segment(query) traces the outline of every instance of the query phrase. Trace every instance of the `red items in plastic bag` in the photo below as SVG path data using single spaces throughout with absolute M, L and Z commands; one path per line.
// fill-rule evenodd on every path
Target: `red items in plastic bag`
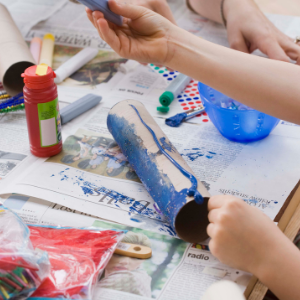
M 0 206 L 0 300 L 6 300 L 15 299 L 22 300 L 27 299 L 40 285 L 43 280 L 49 275 L 50 265 L 47 252 L 39 250 L 34 251 L 29 238 L 29 230 L 25 223 L 13 212 L 9 209 L 1 205 Z
M 51 265 L 50 274 L 38 289 L 31 297 L 48 298 L 92 299 L 92 292 L 97 279 L 101 274 L 114 251 L 118 242 L 123 238 L 123 232 L 111 230 L 100 230 L 88 228 L 84 229 L 43 227 L 29 226 L 30 232 L 30 239 L 34 247 L 48 252 Z

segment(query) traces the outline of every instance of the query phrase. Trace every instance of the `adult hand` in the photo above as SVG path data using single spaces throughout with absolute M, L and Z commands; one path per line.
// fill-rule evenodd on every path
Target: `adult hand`
M 232 196 L 215 196 L 210 198 L 208 205 L 209 212 L 208 216 L 210 223 L 207 228 L 207 232 L 211 239 L 209 243 L 209 247 L 213 255 L 217 257 L 222 263 L 229 265 L 235 268 L 255 274 L 259 273 L 259 267 L 267 265 L 269 255 L 277 246 L 283 238 L 286 244 L 286 238 L 277 226 L 273 223 L 271 219 L 258 209 L 249 205 L 242 200 Z
M 118 1 L 122 3 L 126 2 L 126 3 L 138 6 L 141 6 L 151 10 L 157 13 L 166 18 L 174 24 L 176 24 L 176 22 L 173 15 L 171 10 L 166 0 L 120 0 Z
M 225 0 L 224 5 L 224 13 L 227 23 L 228 40 L 231 48 L 248 53 L 252 53 L 254 50 L 258 49 L 269 57 L 269 58 L 289 62 L 290 59 L 295 60 L 300 65 L 300 46 L 294 43 L 294 41 L 276 28 L 260 10 L 254 2 L 253 0 Z
M 111 23 L 106 20 L 101 12 L 97 11 L 93 12 L 87 8 L 87 15 L 98 31 L 101 38 L 109 44 L 113 50 L 123 57 L 136 60 L 145 63 L 165 64 L 168 59 L 171 52 L 169 48 L 170 46 L 168 40 L 170 36 L 174 36 L 178 28 L 165 18 L 143 7 L 124 3 L 119 3 L 113 0 L 109 0 L 109 6 L 112 11 L 124 17 L 123 24 L 121 27 Z

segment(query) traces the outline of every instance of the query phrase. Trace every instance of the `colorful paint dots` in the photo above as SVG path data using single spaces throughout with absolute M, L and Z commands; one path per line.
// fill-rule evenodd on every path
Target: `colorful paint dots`
M 194 109 L 200 106 L 202 103 L 201 99 L 199 95 L 198 88 L 197 89 L 198 82 L 194 80 L 191 80 L 189 84 L 186 88 L 181 94 L 177 96 L 178 102 L 177 106 L 178 104 L 182 109 L 183 111 L 187 111 L 191 109 Z M 158 67 L 154 64 L 150 64 L 151 69 L 164 78 L 165 78 L 166 82 L 170 82 L 177 77 L 179 71 L 175 71 L 171 70 L 171 71 L 164 67 Z M 207 123 L 209 120 L 206 113 L 202 113 L 202 114 L 197 115 L 198 119 L 198 123 L 201 122 Z

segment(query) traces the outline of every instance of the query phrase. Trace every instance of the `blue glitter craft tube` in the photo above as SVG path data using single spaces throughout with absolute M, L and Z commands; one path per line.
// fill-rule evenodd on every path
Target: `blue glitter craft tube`
M 195 176 L 193 172 L 148 112 L 142 103 L 134 100 L 125 100 L 115 105 L 111 110 L 108 116 L 107 125 L 109 130 L 132 166 L 149 193 L 151 195 L 159 209 L 164 215 L 179 237 L 188 242 L 194 243 L 204 241 L 207 237 L 206 228 L 208 224 L 207 212 L 207 203 L 210 196 L 204 186 Z

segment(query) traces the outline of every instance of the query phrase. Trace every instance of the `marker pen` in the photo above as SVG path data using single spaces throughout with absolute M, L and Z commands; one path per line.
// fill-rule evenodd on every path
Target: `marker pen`
M 87 94 L 87 95 L 79 99 L 60 110 L 61 122 L 62 126 L 63 125 L 82 114 L 92 108 L 98 104 L 99 104 L 102 99 L 102 97 L 97 95 L 91 94 Z
M 78 70 L 83 66 L 90 61 L 98 54 L 99 50 L 95 48 L 87 47 L 89 48 L 85 48 L 68 60 L 63 64 L 55 71 L 56 75 L 55 82 L 57 84 L 61 83 L 62 81 Z
M 30 47 L 30 51 L 37 65 L 39 63 L 41 51 L 42 45 L 42 39 L 39 38 L 39 37 L 35 37 L 31 40 Z
M 101 11 L 104 15 L 105 19 L 119 26 L 122 26 L 123 22 L 123 17 L 116 14 L 112 12 L 109 8 L 108 4 L 108 0 L 79 0 L 77 1 L 83 4 L 93 11 Z
M 47 34 L 45 34 L 43 38 L 42 48 L 40 57 L 39 64 L 45 64 L 49 66 L 49 67 L 53 67 L 52 66 L 53 55 L 54 49 L 55 36 L 49 33 Z
M 169 106 L 174 99 L 183 91 L 190 82 L 191 80 L 191 78 L 183 74 L 179 74 L 171 83 L 167 88 L 167 90 L 161 95 L 159 99 L 160 103 L 164 106 Z

